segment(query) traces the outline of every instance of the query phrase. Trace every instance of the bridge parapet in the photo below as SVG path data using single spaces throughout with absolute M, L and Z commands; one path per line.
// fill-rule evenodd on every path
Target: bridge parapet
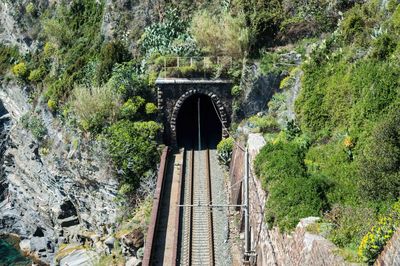
M 229 78 L 229 69 L 232 69 L 233 61 L 232 57 L 228 56 L 200 57 L 181 57 L 161 56 L 154 60 L 153 64 L 151 64 L 154 69 L 159 72 L 159 78 L 197 78 L 210 79 Z

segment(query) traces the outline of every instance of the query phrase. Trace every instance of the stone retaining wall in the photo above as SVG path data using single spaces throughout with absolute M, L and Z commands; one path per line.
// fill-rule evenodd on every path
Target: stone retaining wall
M 392 237 L 381 254 L 378 258 L 375 264 L 376 265 L 380 266 L 389 265 L 400 265 L 400 229 L 398 229 Z

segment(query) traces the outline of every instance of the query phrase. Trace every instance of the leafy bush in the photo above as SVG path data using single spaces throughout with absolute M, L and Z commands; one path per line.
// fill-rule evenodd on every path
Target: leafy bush
M 147 82 L 145 78 L 142 77 L 139 62 L 131 61 L 120 64 L 116 64 L 113 70 L 110 78 L 108 82 L 107 81 L 107 86 L 111 87 L 113 90 L 118 92 L 123 98 L 126 102 L 130 98 L 134 97 L 139 96 L 146 100 L 149 100 L 154 92 Z
M 73 91 L 73 98 L 71 101 L 71 105 L 79 120 L 81 126 L 84 130 L 96 133 L 100 133 L 106 126 L 116 120 L 121 100 L 120 95 L 107 86 L 89 88 L 77 86 Z
M 84 0 L 80 1 L 74 0 L 69 2 L 63 2 L 58 5 L 52 6 L 50 10 L 43 15 L 41 21 L 44 31 L 44 36 L 46 43 L 43 53 L 44 58 L 50 58 L 58 59 L 49 62 L 54 69 L 55 75 L 44 78 L 44 84 L 47 89 L 45 95 L 47 99 L 51 99 L 58 103 L 65 100 L 73 89 L 76 84 L 80 84 L 85 77 L 86 66 L 94 59 L 98 56 L 101 47 L 102 39 L 100 30 L 103 16 L 104 5 L 104 1 L 88 0 Z M 43 56 L 37 56 L 37 61 Z
M 322 177 L 311 176 L 313 177 L 287 177 L 283 179 L 279 179 L 272 181 L 269 190 L 269 195 L 266 207 L 266 221 L 270 226 L 277 225 L 281 230 L 288 231 L 294 228 L 298 223 L 300 218 L 311 216 L 319 216 L 322 212 L 328 208 L 328 204 L 325 193 L 330 187 Z
M 243 92 L 242 88 L 238 85 L 236 85 L 232 87 L 231 91 L 231 95 L 235 97 L 239 97 Z
M 121 120 L 112 125 L 107 131 L 107 135 L 108 149 L 116 167 L 118 172 L 121 177 L 123 182 L 129 183 L 135 187 L 139 184 L 141 178 L 157 164 L 159 156 L 157 150 L 156 138 L 161 127 L 155 121 L 141 122 L 133 122 L 125 120 Z
M 153 103 L 146 103 L 145 108 L 146 114 L 151 115 L 157 113 L 158 109 L 156 105 Z
M 29 75 L 28 80 L 29 80 L 33 82 L 37 82 L 41 81 L 44 77 L 46 73 L 46 69 L 43 67 L 39 67 L 39 68 L 32 70 Z
M 352 41 L 362 34 L 364 29 L 365 24 L 364 17 L 362 13 L 362 8 L 358 4 L 358 6 L 352 9 L 347 14 L 343 21 L 342 20 L 341 28 L 344 37 L 346 41 L 350 42 Z
M 133 120 L 131 121 L 137 120 L 143 115 L 139 113 L 140 109 L 144 106 L 145 102 L 145 100 L 139 96 L 135 97 L 130 99 L 121 106 L 120 113 L 121 117 L 124 119 Z
M 44 137 L 45 137 L 47 133 L 47 129 L 39 116 L 29 114 L 25 114 L 25 115 L 21 117 L 21 123 L 23 127 L 29 130 L 32 134 L 38 141 L 42 141 Z
M 268 183 L 275 180 L 282 180 L 282 182 L 291 178 L 297 178 L 304 177 L 306 173 L 304 162 L 304 150 L 295 143 L 290 143 L 279 142 L 275 144 L 268 143 L 263 147 L 257 156 L 254 165 L 257 176 L 261 178 L 263 186 L 266 190 Z M 279 184 L 284 184 L 278 182 L 275 186 L 276 189 Z
M 219 16 L 213 16 L 205 10 L 195 14 L 193 18 L 190 31 L 199 46 L 205 53 L 213 55 L 228 55 L 236 57 L 240 57 L 247 51 L 248 39 L 249 38 L 243 15 L 234 17 L 230 14 L 226 12 Z
M 25 62 L 20 62 L 12 67 L 12 71 L 15 76 L 19 78 L 26 78 L 26 77 L 28 74 L 28 70 L 27 66 Z
M 50 110 L 54 112 L 57 108 L 57 104 L 54 100 L 50 99 L 49 99 L 47 103 L 47 105 Z
M 391 36 L 387 34 L 383 34 L 376 40 L 374 44 L 374 48 L 372 52 L 372 56 L 378 59 L 384 60 L 385 59 L 389 57 L 394 51 L 396 49 L 397 43 Z
M 19 58 L 19 53 L 17 48 L 15 47 L 11 47 L 1 44 L 0 45 L 0 75 L 4 75 L 9 69 L 11 65 L 15 63 Z
M 177 9 L 167 9 L 163 21 L 151 25 L 145 28 L 145 31 L 141 38 L 140 43 L 142 50 L 148 55 L 154 53 L 165 54 L 190 55 L 196 53 L 196 48 L 190 36 L 187 32 L 187 22 L 181 19 L 181 17 Z
M 391 26 L 392 26 L 394 30 L 400 30 L 400 4 L 399 6 L 397 2 L 396 5 L 397 3 L 397 7 L 393 13 L 391 20 Z
M 231 159 L 232 154 L 234 145 L 234 140 L 232 137 L 228 137 L 221 140 L 217 146 L 217 155 L 220 162 L 222 164 L 226 166 L 229 166 Z
M 395 105 L 390 113 L 381 122 L 376 125 L 370 138 L 367 142 L 359 159 L 360 166 L 359 167 L 361 175 L 363 179 L 362 185 L 364 194 L 367 197 L 375 200 L 390 199 L 397 199 L 400 195 L 400 112 L 399 105 Z
M 277 121 L 273 117 L 269 116 L 260 116 L 256 115 L 251 117 L 248 120 L 249 126 L 256 129 L 256 130 L 253 129 L 252 131 L 258 131 L 262 133 L 271 133 L 278 132 L 280 131 L 280 127 Z
M 101 48 L 100 55 L 100 62 L 97 71 L 98 83 L 101 84 L 107 81 L 109 78 L 113 68 L 116 63 L 121 63 L 129 60 L 131 56 L 125 46 L 119 41 L 114 41 L 106 44 Z
M 324 219 L 329 223 L 333 224 L 333 229 L 328 237 L 331 241 L 339 247 L 349 247 L 355 250 L 364 235 L 369 229 L 375 220 L 375 214 L 373 209 L 362 205 L 354 206 L 345 206 L 334 204 L 331 210 L 325 214 Z

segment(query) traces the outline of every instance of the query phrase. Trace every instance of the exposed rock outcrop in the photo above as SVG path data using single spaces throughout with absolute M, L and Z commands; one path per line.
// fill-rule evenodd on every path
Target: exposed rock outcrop
M 117 192 L 118 183 L 111 171 L 109 161 L 100 151 L 96 142 L 80 140 L 73 133 L 63 129 L 49 112 L 43 111 L 38 111 L 47 129 L 47 135 L 43 141 L 39 143 L 18 121 L 22 115 L 30 109 L 26 93 L 15 84 L 5 84 L 0 90 L 0 97 L 11 119 L 8 123 L 3 124 L 1 154 L 3 170 L 0 181 L 1 186 L 0 209 L 0 233 L 14 233 L 20 236 L 22 240 L 20 247 L 27 253 L 47 263 L 53 263 L 55 254 L 60 243 L 84 242 L 86 233 L 91 232 L 101 237 L 112 233 L 113 224 L 116 220 L 118 207 L 114 199 Z

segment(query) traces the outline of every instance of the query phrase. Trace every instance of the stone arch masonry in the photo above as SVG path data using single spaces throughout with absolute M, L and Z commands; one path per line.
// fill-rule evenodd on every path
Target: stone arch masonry
M 223 137 L 227 137 L 227 133 L 224 128 L 229 128 L 232 114 L 232 99 L 231 92 L 232 82 L 228 80 L 200 80 L 178 79 L 158 79 L 156 82 L 157 88 L 158 107 L 164 127 L 164 142 L 168 145 L 176 145 L 176 124 L 179 111 L 186 99 L 195 94 L 201 94 L 209 96 L 213 101 L 220 114 L 223 126 Z

